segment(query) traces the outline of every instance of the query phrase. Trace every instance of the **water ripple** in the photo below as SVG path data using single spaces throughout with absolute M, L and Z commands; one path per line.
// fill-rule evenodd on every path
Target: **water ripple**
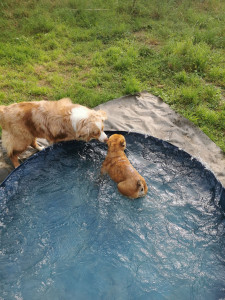
M 1 202 L 0 225 L 1 239 L 0 262 L 0 288 L 3 299 L 159 299 L 223 299 L 225 289 L 225 219 L 218 205 L 219 191 L 214 180 L 209 181 L 209 175 L 204 173 L 195 160 L 186 155 L 182 156 L 179 151 L 169 152 L 167 145 L 155 144 L 149 139 L 133 141 L 127 137 L 128 156 L 132 163 L 145 178 L 149 186 L 149 191 L 146 197 L 132 201 L 120 195 L 117 190 L 116 184 L 107 177 L 100 177 L 100 168 L 106 152 L 105 146 L 94 142 L 79 147 L 75 144 L 59 147 L 57 151 L 53 149 L 44 155 L 42 160 L 31 159 L 29 169 L 22 168 L 6 183 L 5 187 L 0 187 Z

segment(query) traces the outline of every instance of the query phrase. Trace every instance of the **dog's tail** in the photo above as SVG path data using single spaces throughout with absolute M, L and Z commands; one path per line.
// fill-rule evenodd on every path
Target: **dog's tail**
M 4 114 L 5 105 L 4 107 L 4 105 L 0 105 L 0 126 L 3 120 Z

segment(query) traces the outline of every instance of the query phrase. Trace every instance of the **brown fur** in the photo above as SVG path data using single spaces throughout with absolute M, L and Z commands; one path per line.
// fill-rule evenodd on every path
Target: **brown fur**
M 124 136 L 118 134 L 114 134 L 109 138 L 107 142 L 108 146 L 108 152 L 106 157 L 102 165 L 101 171 L 102 175 L 108 173 L 111 178 L 118 184 L 118 189 L 120 193 L 131 198 L 137 198 L 146 195 L 148 188 L 146 183 L 144 179 L 131 164 L 125 154 L 124 151 L 126 147 L 126 142 Z
M 23 102 L 14 104 L 7 106 L 0 106 L 0 124 L 2 127 L 2 140 L 3 146 L 6 150 L 8 155 L 16 168 L 19 164 L 18 159 L 18 155 L 22 153 L 29 145 L 39 150 L 40 148 L 36 142 L 36 138 L 45 138 L 51 143 L 55 143 L 61 141 L 72 140 L 76 139 L 79 140 L 88 141 L 94 138 L 98 139 L 103 131 L 103 121 L 107 118 L 105 112 L 101 111 L 96 111 L 85 108 L 88 112 L 88 117 L 77 122 L 76 129 L 74 131 L 71 120 L 71 111 L 76 108 L 80 108 L 83 106 L 77 104 L 73 104 L 70 99 L 67 98 L 56 101 L 45 101 Z M 96 122 L 101 125 L 101 130 L 96 124 Z

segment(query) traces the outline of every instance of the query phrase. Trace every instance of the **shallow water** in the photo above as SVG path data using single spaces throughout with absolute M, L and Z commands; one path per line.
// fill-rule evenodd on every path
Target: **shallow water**
M 210 172 L 204 169 L 199 162 L 193 160 L 185 153 L 160 141 L 140 136 L 127 135 L 127 155 L 134 166 L 146 180 L 149 187 L 147 196 L 133 201 L 120 195 L 115 184 L 107 177 L 100 177 L 100 168 L 106 154 L 106 146 L 97 142 L 85 143 L 68 143 L 50 148 L 40 153 L 12 174 L 0 189 L 0 224 L 1 236 L 0 259 L 0 299 L 55 299 L 205 299 L 221 299 L 225 297 L 225 221 L 223 213 L 218 205 L 221 189 Z

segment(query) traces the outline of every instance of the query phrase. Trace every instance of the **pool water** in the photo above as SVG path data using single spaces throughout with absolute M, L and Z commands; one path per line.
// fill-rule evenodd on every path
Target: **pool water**
M 128 158 L 146 180 L 149 190 L 146 197 L 135 200 L 131 200 L 119 194 L 115 183 L 107 177 L 100 177 L 100 169 L 107 150 L 106 146 L 98 142 L 72 142 L 59 144 L 49 148 L 34 156 L 11 175 L 0 188 L 0 229 L 1 233 L 0 256 L 0 299 L 56 300 L 61 299 L 192 299 L 225 299 L 225 221 L 224 214 L 219 204 L 222 188 L 213 175 L 197 161 L 184 152 L 162 141 L 136 134 L 126 134 Z

